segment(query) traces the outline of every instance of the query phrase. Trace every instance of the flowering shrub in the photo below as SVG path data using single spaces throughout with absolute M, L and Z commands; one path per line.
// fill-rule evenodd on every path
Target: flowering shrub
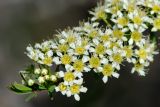
M 55 35 L 55 38 L 41 43 L 37 43 L 33 46 L 29 45 L 26 52 L 27 56 L 35 62 L 26 69 L 20 72 L 22 79 L 22 84 L 14 83 L 9 88 L 16 93 L 25 94 L 33 93 L 46 90 L 51 98 L 53 97 L 53 93 L 60 92 L 68 97 L 74 96 L 75 100 L 79 101 L 80 99 L 79 93 L 87 93 L 87 88 L 82 84 L 84 83 L 83 74 L 89 72 L 95 73 L 99 74 L 105 84 L 112 77 L 118 78 L 119 74 L 118 72 L 123 64 L 123 62 L 127 62 L 133 65 L 131 73 L 137 73 L 141 76 L 145 76 L 147 73 L 147 68 L 153 60 L 154 55 L 158 53 L 156 50 L 157 44 L 157 37 L 154 32 L 160 30 L 160 1 L 156 0 L 105 0 L 105 3 L 99 3 L 97 7 L 93 10 L 89 12 L 93 17 L 87 22 L 81 22 L 79 26 L 69 29 L 62 31 Z M 31 94 L 30 98 L 35 95 Z M 54 67 L 54 70 L 50 69 Z

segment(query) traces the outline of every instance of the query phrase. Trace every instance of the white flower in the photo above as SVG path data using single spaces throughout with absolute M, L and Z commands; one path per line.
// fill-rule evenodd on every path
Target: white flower
M 135 30 L 136 29 L 140 29 L 142 33 L 144 31 L 148 28 L 147 25 L 143 22 L 149 22 L 150 20 L 149 21 L 150 18 L 144 14 L 143 13 L 143 12 L 137 9 L 134 10 L 134 11 L 128 14 L 129 20 L 130 18 L 133 22 L 134 23 L 129 23 L 128 26 L 131 31 Z
M 111 77 L 112 76 L 116 78 L 119 78 L 119 74 L 116 72 L 115 71 L 114 67 L 110 64 L 105 64 L 100 71 L 101 73 L 102 71 L 103 77 L 102 79 L 105 84 L 108 80 L 108 77 Z
M 104 76 L 102 79 L 104 83 L 107 83 L 108 79 L 108 76 Z M 113 72 L 112 75 L 113 77 L 118 78 L 119 78 L 119 74 L 115 72 Z
M 139 75 L 141 76 L 145 76 L 146 72 L 145 74 L 145 69 L 143 65 L 136 63 L 138 64 L 135 64 L 131 71 L 131 73 L 138 72 Z
M 90 15 L 91 13 L 94 17 L 93 16 L 91 20 L 94 21 L 98 19 L 106 19 L 107 15 L 106 17 L 105 8 L 106 7 L 98 5 L 95 9 L 96 10 L 90 11 Z

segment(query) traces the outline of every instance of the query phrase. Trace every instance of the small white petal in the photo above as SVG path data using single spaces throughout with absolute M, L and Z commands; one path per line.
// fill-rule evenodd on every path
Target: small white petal
M 107 64 L 108 63 L 108 59 L 107 58 L 103 58 L 101 61 L 102 64 Z
M 87 72 L 89 72 L 91 69 L 87 67 L 84 67 L 84 71 Z
M 66 94 L 66 91 L 63 91 L 61 92 L 63 96 L 64 95 Z
M 115 66 L 117 70 L 120 70 L 120 65 L 118 64 Z
M 104 83 L 107 83 L 108 79 L 107 75 L 106 77 L 105 75 L 102 79 Z
M 106 50 L 106 52 L 108 55 L 112 55 L 112 51 L 110 50 Z
M 157 30 L 154 26 L 151 31 L 154 32 L 158 31 Z
M 72 71 L 73 69 L 74 68 L 70 65 L 69 64 L 65 65 L 66 70 L 68 71 Z
M 74 97 L 76 101 L 80 101 L 80 96 L 77 94 L 75 94 Z
M 132 68 L 131 73 L 134 73 L 135 72 L 135 68 Z
M 64 45 L 65 41 L 64 39 L 60 39 L 59 41 L 62 45 L 63 43 Z
M 74 80 L 74 84 L 75 83 L 79 85 L 83 84 L 83 78 L 81 78 L 77 80 Z
M 128 24 L 129 29 L 133 32 L 134 31 L 134 27 L 133 24 Z
M 55 91 L 58 92 L 59 91 L 59 87 L 55 87 Z
M 74 43 L 71 43 L 70 46 L 71 48 L 75 49 L 75 47 L 76 47 Z
M 57 52 L 58 57 L 59 56 L 63 56 L 61 52 Z
M 85 62 L 89 61 L 90 58 L 87 56 L 83 56 L 82 61 Z
M 77 73 L 75 74 L 74 72 L 75 77 L 76 76 L 80 78 L 84 75 L 80 72 Z
M 66 92 L 67 97 L 69 97 L 73 94 L 69 91 Z
M 80 90 L 81 92 L 86 93 L 88 89 L 85 87 L 81 87 Z
M 98 72 L 102 72 L 103 70 L 103 68 L 101 67 L 99 67 L 97 68 Z
M 43 53 L 39 53 L 39 55 L 38 56 L 42 59 L 44 59 L 44 54 Z
M 53 56 L 53 50 L 52 52 L 51 50 L 47 52 L 47 54 L 49 57 Z
M 140 59 L 140 63 L 143 64 L 145 61 L 142 59 Z
M 141 76 L 145 76 L 145 72 L 143 70 L 139 70 L 141 71 L 138 71 L 139 75 Z
M 129 45 L 132 45 L 133 43 L 133 39 L 130 39 L 129 41 Z
M 89 51 L 91 52 L 95 52 L 95 49 L 94 48 L 90 48 Z
M 131 59 L 133 63 L 134 65 L 136 63 L 136 59 L 134 58 Z
M 60 62 L 59 57 L 54 57 L 53 60 L 53 62 L 57 65 L 61 64 L 61 60 Z
M 97 46 L 99 43 L 98 39 L 93 39 L 93 44 L 94 42 Z
M 66 86 L 70 84 L 69 82 L 65 81 L 64 80 L 64 85 L 66 85 Z
M 112 73 L 113 77 L 118 78 L 119 78 L 119 74 L 116 72 L 114 72 Z
M 65 72 L 61 71 L 58 73 L 60 77 L 64 77 L 64 73 Z

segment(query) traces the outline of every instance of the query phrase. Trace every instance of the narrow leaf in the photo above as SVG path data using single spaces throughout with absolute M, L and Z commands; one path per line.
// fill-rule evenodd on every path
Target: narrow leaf
M 35 97 L 37 97 L 37 94 L 35 93 L 31 93 L 25 100 L 27 103 L 29 101 Z
M 32 91 L 32 89 L 24 85 L 16 83 L 14 83 L 13 86 L 17 89 L 21 91 L 28 91 L 26 92 Z

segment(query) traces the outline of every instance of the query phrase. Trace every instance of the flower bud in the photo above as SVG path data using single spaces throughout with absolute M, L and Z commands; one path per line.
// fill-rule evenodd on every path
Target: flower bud
M 45 80 L 49 80 L 49 78 L 50 80 L 49 75 L 46 75 L 44 76 Z
M 57 81 L 57 77 L 55 75 L 51 75 L 50 78 L 51 81 L 56 82 Z
M 40 69 L 38 68 L 34 70 L 35 75 L 36 74 L 40 74 Z
M 47 75 L 48 74 L 48 70 L 46 69 L 42 69 L 41 74 L 43 75 Z
M 28 81 L 28 85 L 31 86 L 34 84 L 34 80 L 30 79 Z
M 44 83 L 45 82 L 45 78 L 43 77 L 39 77 L 38 79 L 39 83 Z

